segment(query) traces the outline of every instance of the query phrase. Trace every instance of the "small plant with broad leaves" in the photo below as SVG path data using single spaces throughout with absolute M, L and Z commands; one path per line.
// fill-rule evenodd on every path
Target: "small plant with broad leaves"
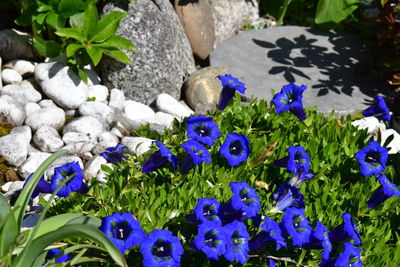
M 21 16 L 16 21 L 17 24 L 23 26 L 32 26 L 33 34 L 33 44 L 37 51 L 43 56 L 52 58 L 64 54 L 67 58 L 67 63 L 86 83 L 88 78 L 83 66 L 90 64 L 97 66 L 104 54 L 126 64 L 130 64 L 130 59 L 121 49 L 136 51 L 136 47 L 127 39 L 115 34 L 120 21 L 126 14 L 118 11 L 114 11 L 100 18 L 95 4 L 98 0 L 35 0 L 33 1 L 23 1 Z
M 47 266 L 54 263 L 60 263 L 68 261 L 71 265 L 76 264 L 81 264 L 87 262 L 98 262 L 105 261 L 105 259 L 93 257 L 85 257 L 84 255 L 87 250 L 100 250 L 108 254 L 115 262 L 118 266 L 127 266 L 126 261 L 116 246 L 98 228 L 101 224 L 101 220 L 93 216 L 80 213 L 65 213 L 45 219 L 46 213 L 51 203 L 59 192 L 65 191 L 67 185 L 75 179 L 77 175 L 71 174 L 66 175 L 66 179 L 60 179 L 61 172 L 55 174 L 60 178 L 55 178 L 57 185 L 52 194 L 48 202 L 44 207 L 36 224 L 33 228 L 25 231 L 21 231 L 22 222 L 29 202 L 36 189 L 45 170 L 59 157 L 67 154 L 68 150 L 62 150 L 55 153 L 46 160 L 29 179 L 22 190 L 12 208 L 6 198 L 0 193 L 0 266 L 24 267 L 29 266 Z M 92 241 L 79 243 L 60 251 L 59 248 L 64 244 L 59 242 L 73 237 L 78 237 Z

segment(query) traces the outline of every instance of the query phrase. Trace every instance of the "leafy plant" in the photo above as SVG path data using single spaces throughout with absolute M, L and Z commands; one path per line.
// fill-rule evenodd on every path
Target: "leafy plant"
M 399 217 L 400 212 L 399 199 L 391 198 L 375 209 L 368 209 L 367 200 L 378 186 L 376 181 L 370 177 L 363 177 L 359 172 L 359 165 L 353 157 L 360 149 L 365 147 L 370 138 L 365 130 L 360 131 L 351 125 L 351 116 L 338 118 L 332 114 L 325 116 L 317 112 L 315 108 L 305 108 L 307 118 L 302 122 L 289 112 L 284 112 L 280 115 L 263 100 L 259 101 L 252 100 L 250 104 L 244 106 L 240 104 L 240 97 L 236 93 L 236 100 L 223 111 L 215 111 L 207 115 L 218 125 L 221 135 L 208 150 L 211 156 L 211 164 L 202 163 L 195 166 L 185 174 L 178 173 L 169 162 L 158 170 L 142 173 L 142 165 L 157 151 L 156 147 L 143 156 L 131 155 L 112 168 L 103 165 L 103 169 L 107 174 L 107 184 L 93 182 L 88 194 L 84 195 L 77 194 L 70 198 L 57 201 L 50 209 L 50 213 L 54 215 L 66 212 L 87 212 L 97 217 L 105 217 L 118 212 L 128 212 L 133 214 L 145 232 L 149 233 L 156 229 L 167 229 L 180 239 L 185 250 L 181 260 L 182 266 L 212 266 L 211 261 L 198 252 L 192 250 L 192 243 L 197 232 L 196 226 L 189 222 L 188 217 L 193 211 L 199 198 L 215 198 L 223 205 L 233 196 L 229 186 L 231 182 L 243 181 L 255 189 L 260 198 L 261 209 L 259 213 L 277 221 L 282 220 L 282 213 L 274 212 L 275 203 L 273 196 L 279 185 L 289 180 L 292 176 L 282 168 L 275 166 L 274 161 L 286 156 L 288 147 L 301 145 L 310 157 L 310 172 L 315 175 L 313 179 L 305 182 L 299 189 L 303 195 L 306 206 L 305 213 L 312 226 L 319 220 L 330 230 L 342 224 L 342 216 L 344 212 L 350 213 L 359 229 L 362 242 L 362 259 L 365 266 L 387 266 L 400 264 L 400 237 L 396 232 L 400 224 Z M 274 245 L 255 252 L 251 252 L 246 266 L 264 266 L 271 257 L 283 261 L 289 266 L 300 265 L 317 266 L 320 259 L 320 250 L 305 250 L 293 246 L 276 251 Z M 181 146 L 188 138 L 186 123 L 175 121 L 173 129 L 167 131 L 162 135 L 150 131 L 147 126 L 134 133 L 141 136 L 154 138 L 162 143 L 174 154 L 183 159 L 187 154 Z M 228 134 L 232 132 L 247 136 L 250 142 L 251 153 L 247 161 L 233 168 L 219 152 L 220 148 Z M 390 155 L 385 173 L 394 184 L 399 184 L 399 155 Z M 138 247 L 133 247 L 125 257 L 131 266 L 137 266 L 142 259 Z M 254 237 L 260 230 L 256 223 L 248 219 L 245 223 L 250 236 Z M 228 264 L 221 256 L 217 264 Z M 335 247 L 334 256 L 341 252 L 339 247 Z
M 120 21 L 126 14 L 121 12 L 115 11 L 108 14 L 100 19 L 97 9 L 95 5 L 97 0 L 36 0 L 30 2 L 29 6 L 25 9 L 22 14 L 15 22 L 22 26 L 32 26 L 34 36 L 33 41 L 34 46 L 41 55 L 47 57 L 55 57 L 65 53 L 67 58 L 67 62 L 78 75 L 87 83 L 87 75 L 82 67 L 90 63 L 95 66 L 99 63 L 103 55 L 109 56 L 125 64 L 131 64 L 128 56 L 119 49 L 136 51 L 136 47 L 131 42 L 125 38 L 115 34 Z
M 37 223 L 31 230 L 21 232 L 21 227 L 24 215 L 28 204 L 40 178 L 51 163 L 61 156 L 68 154 L 68 150 L 62 150 L 55 153 L 46 160 L 35 172 L 26 184 L 12 208 L 4 196 L 0 193 L 0 266 L 7 266 L 19 267 L 28 266 L 42 266 L 48 249 L 54 247 L 54 243 L 70 237 L 84 237 L 100 245 L 84 244 L 80 244 L 68 249 L 68 253 L 79 251 L 76 256 L 72 261 L 77 264 L 90 261 L 104 261 L 103 259 L 97 258 L 83 257 L 83 254 L 89 249 L 95 249 L 107 252 L 118 265 L 123 266 L 127 266 L 125 260 L 118 250 L 113 244 L 98 228 L 101 224 L 100 220 L 92 216 L 79 213 L 61 214 L 50 218 L 44 219 L 47 211 L 56 194 L 70 179 L 65 179 L 53 194 L 41 213 Z

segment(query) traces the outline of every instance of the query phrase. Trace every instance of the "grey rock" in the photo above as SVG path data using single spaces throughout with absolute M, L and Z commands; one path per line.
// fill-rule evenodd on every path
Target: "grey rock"
M 4 84 L 17 84 L 21 82 L 22 81 L 22 77 L 19 73 L 12 69 L 3 69 L 1 72 L 1 77 Z
M 13 182 L 11 181 L 9 182 L 8 182 L 2 185 L 0 188 L 1 191 L 4 192 L 4 193 L 9 191 L 9 189 L 11 186 Z
M 53 100 L 49 99 L 45 99 L 43 100 L 42 100 L 38 103 L 41 108 L 54 107 L 58 107 L 54 102 Z
M 68 144 L 61 148 L 68 150 L 70 154 L 72 154 L 80 156 L 89 152 L 92 151 L 92 150 L 96 144 L 96 143 L 91 140 L 89 143 L 80 143 Z
M 30 102 L 25 104 L 24 108 L 26 115 L 28 115 L 42 108 L 38 105 L 39 104 L 32 102 Z
M 22 189 L 24 184 L 24 181 L 11 181 L 6 183 L 2 186 L 1 187 L 1 191 L 7 193 L 5 192 L 17 191 Z
M 88 76 L 88 84 L 86 85 L 91 86 L 96 85 L 100 85 L 101 81 L 101 80 L 99 76 L 94 70 L 90 69 L 86 69 L 84 70 Z
M 121 141 L 121 145 L 123 145 L 127 147 L 127 152 L 131 154 L 134 154 L 141 155 L 145 153 L 150 150 L 152 143 L 154 140 L 146 138 L 140 137 L 124 136 Z
M 43 153 L 31 144 L 28 144 L 28 156 L 31 156 L 35 154 L 36 153 Z
M 42 126 L 38 129 L 33 137 L 33 140 L 36 145 L 41 151 L 48 152 L 55 152 L 59 150 L 64 146 L 64 142 L 61 139 L 61 138 L 56 129 L 46 125 Z
M 50 156 L 51 156 L 51 153 L 41 152 L 34 152 L 36 153 L 31 153 L 28 158 L 24 161 L 18 169 L 18 173 L 22 178 L 27 179 L 31 173 L 35 172 L 40 165 Z
M 0 74 L 2 70 L 2 60 L 0 56 Z M 1 77 L 0 79 L 0 90 L 1 90 L 3 86 Z
M 386 127 L 384 123 L 379 121 L 376 117 L 366 117 L 361 119 L 353 121 L 351 124 L 356 127 L 360 130 L 367 129 L 367 130 L 370 135 L 377 136 L 379 131 L 383 132 L 384 131 L 386 130 Z
M 85 133 L 75 132 L 68 132 L 63 135 L 62 141 L 67 145 L 63 148 L 69 150 L 71 154 L 77 154 L 81 156 L 88 152 L 89 152 L 93 149 L 97 142 L 95 140 L 91 139 L 89 134 Z
M 31 128 L 34 132 L 42 126 L 46 125 L 54 128 L 58 130 L 64 125 L 65 121 L 65 113 L 63 109 L 55 107 L 45 107 L 32 113 L 28 115 L 25 121 L 25 124 L 31 127 Z
M 33 60 L 38 57 L 35 55 L 33 47 L 30 45 L 31 41 L 31 37 L 28 33 L 23 33 L 14 29 L 5 29 L 0 31 L 0 57 L 6 62 L 7 62 L 13 59 L 22 59 Z
M 93 159 L 93 154 L 90 152 L 86 152 L 79 154 L 79 155 L 85 165 L 92 157 Z
M 23 104 L 25 104 L 29 102 L 37 102 L 41 100 L 42 99 L 42 95 L 36 90 L 32 87 L 16 85 L 5 85 L 1 90 L 1 95 L 8 95 L 12 97 L 17 101 Z
M 310 28 L 295 26 L 285 26 L 258 30 L 244 31 L 232 38 L 221 43 L 210 56 L 210 62 L 212 66 L 228 68 L 230 74 L 240 79 L 247 87 L 245 96 L 252 96 L 269 101 L 273 98 L 271 88 L 279 92 L 283 85 L 294 83 L 298 85 L 305 84 L 308 88 L 303 94 L 303 103 L 305 107 L 316 106 L 322 113 L 328 113 L 332 110 L 336 110 L 340 114 L 346 114 L 365 109 L 369 104 L 365 100 L 379 93 L 390 94 L 389 86 L 381 79 L 375 77 L 367 68 L 373 65 L 370 57 L 362 53 L 363 42 L 354 35 L 341 33 L 327 32 L 320 32 Z
M 400 150 L 400 135 L 396 130 L 392 129 L 387 129 L 381 132 L 381 145 L 383 146 L 388 138 L 393 135 L 393 139 L 389 143 L 387 146 L 388 150 L 388 154 L 397 154 Z
M 83 169 L 84 166 L 82 160 L 77 156 L 70 155 L 66 155 L 66 156 L 61 157 L 54 161 L 50 166 L 45 172 L 45 179 L 47 180 L 51 179 L 50 178 L 54 173 L 54 169 L 68 163 L 77 162 L 78 162 L 79 166 Z
M 211 6 L 212 14 L 214 19 L 215 37 L 215 45 L 233 36 L 243 28 L 245 24 L 249 23 L 250 24 L 255 21 L 259 18 L 259 9 L 257 0 L 209 0 Z
M 181 24 L 169 0 L 148 1 L 146 0 L 138 0 L 122 7 L 126 10 L 117 9 L 121 11 L 127 11 L 128 15 L 123 18 L 116 33 L 132 41 L 138 47 L 139 53 L 128 52 L 127 54 L 131 60 L 131 65 L 125 65 L 105 57 L 100 64 L 100 69 L 102 73 L 103 83 L 109 88 L 118 88 L 122 90 L 128 98 L 145 104 L 149 104 L 155 100 L 159 93 L 165 92 L 176 98 L 180 98 L 180 89 L 185 77 L 195 70 L 194 60 L 190 46 Z M 108 13 L 112 10 L 116 9 L 112 1 L 104 7 L 104 13 Z
M 0 155 L 4 157 L 9 164 L 18 167 L 25 161 L 27 157 L 28 143 L 24 134 L 17 133 L 19 134 L 11 134 L 1 137 L 0 138 Z
M 110 132 L 114 135 L 119 138 L 121 138 L 125 135 L 116 127 L 113 127 Z
M 100 153 L 105 151 L 106 148 L 116 146 L 119 142 L 119 140 L 113 133 L 109 132 L 104 132 L 100 134 L 98 138 L 98 142 L 92 150 L 93 154 L 100 154 Z
M 69 132 L 75 132 L 82 133 L 88 135 L 91 139 L 92 140 L 97 140 L 98 136 L 103 132 L 107 130 L 104 125 L 95 118 L 91 116 L 83 116 L 74 119 L 67 124 L 63 129 L 63 134 L 65 134 Z
M 196 109 L 199 105 L 216 104 L 219 100 L 220 94 L 222 90 L 222 86 L 220 80 L 216 77 L 219 75 L 223 75 L 227 74 L 227 70 L 223 68 L 214 67 L 210 66 L 199 70 L 194 73 L 185 81 L 184 86 L 184 90 L 187 102 L 191 108 Z
M 101 122 L 106 122 L 107 117 L 110 112 L 110 108 L 106 103 L 94 101 L 88 101 L 90 102 L 86 102 L 79 107 L 79 113 L 83 116 L 90 116 L 94 117 L 100 121 Z
M 109 106 L 117 108 L 122 109 L 123 106 L 125 102 L 125 98 L 124 93 L 120 90 L 115 88 L 111 90 L 110 95 Z
M 92 159 L 88 161 L 85 167 L 84 173 L 84 177 L 86 181 L 90 180 L 91 178 L 96 177 L 99 172 L 101 169 L 101 165 L 106 164 L 107 162 L 107 161 L 104 157 L 97 155 L 92 158 Z
M 26 116 L 24 108 L 20 103 L 15 100 L 10 96 L 6 95 L 2 95 L 1 97 L 0 95 L 0 114 L 8 119 L 7 120 L 7 121 L 16 126 L 18 126 L 22 125 L 24 121 Z
M 131 120 L 138 121 L 149 121 L 154 120 L 155 116 L 155 112 L 148 106 L 138 102 L 131 100 L 129 100 L 124 103 L 123 110 L 127 118 Z
M 69 67 L 57 62 L 51 63 L 40 63 L 35 68 L 35 78 L 37 82 L 41 87 L 43 91 L 46 95 L 60 106 L 67 109 L 74 109 L 78 107 L 87 100 L 88 87 Z
M 90 142 L 90 138 L 88 134 L 77 132 L 68 132 L 63 135 L 62 139 L 65 144 L 83 143 L 87 143 Z
M 28 77 L 33 75 L 35 66 L 32 62 L 26 60 L 18 59 L 14 59 L 4 65 L 4 67 L 13 69 L 14 70 L 24 77 Z
M 88 98 L 92 98 L 94 97 L 96 102 L 99 101 L 107 101 L 107 100 L 109 93 L 108 89 L 106 86 L 102 85 L 93 85 L 88 88 Z
M 10 133 L 11 134 L 22 134 L 24 136 L 27 143 L 31 143 L 30 142 L 32 138 L 32 132 L 30 127 L 26 126 L 19 126 L 14 128 L 13 128 Z
M 167 113 L 180 119 L 182 119 L 189 116 L 193 114 L 193 111 L 188 108 L 175 99 L 171 96 L 167 94 L 160 94 L 157 98 L 156 103 L 157 109 L 160 111 Z
M 206 59 L 214 47 L 215 39 L 214 27 L 214 23 L 212 15 L 211 7 L 208 0 L 189 1 L 175 0 L 174 5 L 176 12 L 184 28 L 186 35 L 188 38 L 194 55 L 195 55 L 201 59 Z

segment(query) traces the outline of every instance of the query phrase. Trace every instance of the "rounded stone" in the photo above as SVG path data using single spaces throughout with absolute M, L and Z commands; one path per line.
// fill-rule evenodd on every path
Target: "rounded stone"
M 4 84 L 16 84 L 21 82 L 22 81 L 22 77 L 19 73 L 12 69 L 3 69 L 1 73 L 1 77 Z
M 34 72 L 35 65 L 31 62 L 26 60 L 20 59 L 15 59 L 8 62 L 8 63 L 4 65 L 5 67 L 10 68 L 14 70 L 20 74 L 20 75 L 25 77 L 32 76 Z
M 32 130 L 35 131 L 40 128 L 40 127 L 45 125 L 49 126 L 58 130 L 64 125 L 65 121 L 65 113 L 63 109 L 54 107 L 46 107 L 33 112 L 27 116 L 26 121 L 25 119 L 25 124 L 31 127 Z
M 97 140 L 98 136 L 103 132 L 106 130 L 102 123 L 98 120 L 95 118 L 91 116 L 83 116 L 74 119 L 67 124 L 63 129 L 63 134 L 65 134 L 69 132 L 75 132 L 82 133 L 87 135 L 93 140 Z
M 33 140 L 36 145 L 41 151 L 46 152 L 55 152 L 59 150 L 63 147 L 64 143 L 61 139 L 61 138 L 56 129 L 46 125 L 42 125 L 36 132 L 33 137 Z

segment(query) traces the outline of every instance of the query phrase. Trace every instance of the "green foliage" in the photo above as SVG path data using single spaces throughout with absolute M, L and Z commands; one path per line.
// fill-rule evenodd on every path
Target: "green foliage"
M 109 254 L 116 263 L 121 266 L 127 266 L 125 260 L 119 251 L 114 245 L 98 228 L 102 224 L 100 220 L 92 216 L 78 213 L 72 214 L 62 214 L 46 219 L 44 217 L 52 201 L 57 193 L 68 181 L 66 178 L 52 195 L 42 211 L 37 223 L 31 230 L 21 232 L 21 227 L 26 208 L 33 192 L 40 178 L 48 167 L 59 157 L 67 154 L 68 150 L 61 150 L 48 158 L 37 170 L 26 184 L 17 199 L 13 207 L 11 207 L 6 198 L 0 193 L 0 266 L 11 266 L 15 267 L 36 266 L 41 266 L 48 249 L 55 243 L 67 238 L 75 236 L 84 237 L 101 245 L 81 244 L 68 251 L 73 252 L 79 249 L 80 253 L 73 259 L 76 263 L 87 261 L 98 261 L 97 259 L 87 258 L 82 258 L 83 253 L 88 249 L 96 249 L 101 250 Z
M 351 15 L 358 7 L 360 0 L 314 0 L 310 1 L 306 0 L 283 0 L 273 1 L 263 0 L 261 3 L 261 9 L 265 12 L 270 14 L 276 18 L 278 25 L 281 25 L 287 15 L 293 18 L 298 24 L 309 25 L 314 23 L 319 24 L 331 23 L 336 24 L 341 22 Z
M 168 166 L 148 174 L 141 173 L 141 166 L 156 149 L 142 156 L 129 155 L 129 159 L 112 168 L 103 165 L 103 169 L 108 175 L 108 183 L 103 184 L 93 181 L 88 195 L 77 194 L 70 198 L 58 201 L 50 210 L 51 214 L 60 214 L 66 212 L 86 212 L 97 217 L 104 217 L 117 212 L 131 212 L 138 220 L 147 233 L 157 228 L 169 229 L 180 238 L 186 250 L 182 260 L 182 266 L 211 266 L 211 262 L 187 248 L 196 233 L 196 227 L 186 222 L 186 216 L 191 213 L 199 198 L 216 198 L 221 204 L 231 198 L 230 181 L 244 181 L 256 189 L 261 201 L 261 214 L 273 218 L 279 222 L 283 214 L 270 212 L 274 206 L 273 193 L 279 184 L 286 182 L 290 179 L 291 175 L 281 168 L 274 166 L 273 161 L 287 155 L 286 150 L 289 146 L 302 145 L 311 157 L 311 172 L 316 176 L 311 180 L 306 182 L 301 188 L 306 205 L 305 212 L 313 226 L 318 219 L 331 229 L 342 223 L 341 215 L 345 212 L 352 214 L 363 240 L 362 257 L 365 266 L 400 266 L 400 240 L 397 230 L 400 225 L 400 208 L 398 199 L 390 199 L 375 209 L 368 209 L 367 201 L 379 184 L 372 178 L 360 176 L 358 163 L 353 157 L 358 150 L 365 147 L 370 138 L 365 130 L 359 131 L 351 125 L 351 116 L 338 118 L 331 114 L 325 117 L 314 109 L 306 109 L 307 118 L 303 123 L 289 112 L 277 115 L 273 107 L 268 106 L 265 101 L 252 101 L 249 105 L 241 106 L 238 94 L 236 101 L 222 112 L 216 111 L 210 115 L 220 128 L 221 136 L 210 150 L 212 157 L 212 163 L 198 165 L 188 173 L 183 175 Z M 226 134 L 233 132 L 246 135 L 250 140 L 252 152 L 247 162 L 235 168 L 230 167 L 218 152 Z M 291 247 L 287 250 L 276 251 L 271 247 L 252 255 L 246 266 L 265 266 L 266 256 L 288 257 L 300 264 L 316 266 L 320 260 L 320 250 L 302 250 Z M 186 124 L 175 121 L 173 129 L 161 135 L 149 131 L 149 127 L 144 127 L 136 133 L 142 136 L 154 138 L 165 143 L 173 152 L 182 157 L 185 152 L 179 147 L 186 139 Z M 394 183 L 399 184 L 399 156 L 391 154 L 386 174 Z M 141 257 L 136 248 L 131 250 L 127 257 L 128 264 L 140 265 Z M 259 230 L 248 222 L 249 235 L 253 235 Z M 226 261 L 221 259 L 221 263 L 228 265 Z M 334 256 L 341 252 L 336 250 Z
M 83 70 L 83 66 L 91 63 L 95 66 L 99 63 L 103 55 L 109 56 L 125 64 L 130 64 L 130 60 L 127 55 L 119 50 L 122 49 L 136 51 L 136 47 L 128 40 L 115 34 L 121 19 L 127 14 L 120 12 L 114 11 L 100 18 L 97 9 L 95 5 L 97 0 L 37 0 L 29 2 L 30 4 L 16 21 L 16 23 L 22 26 L 32 26 L 34 36 L 33 41 L 34 46 L 41 55 L 47 57 L 55 57 L 65 53 L 67 58 L 67 62 L 78 75 L 87 83 L 87 75 Z

